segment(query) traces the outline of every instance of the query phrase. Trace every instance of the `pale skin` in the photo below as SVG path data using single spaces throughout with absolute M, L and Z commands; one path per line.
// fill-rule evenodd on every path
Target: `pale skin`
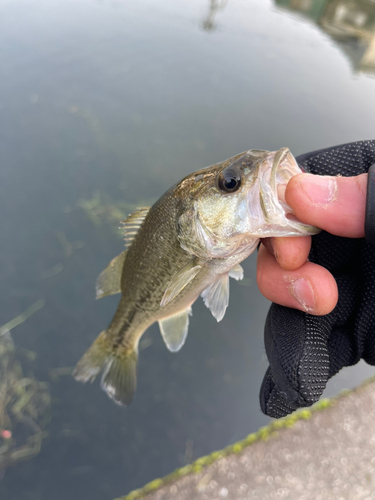
M 260 291 L 268 299 L 281 305 L 319 315 L 327 314 L 333 310 L 338 300 L 338 292 L 336 282 L 328 270 L 307 260 L 311 244 L 311 236 L 306 237 L 281 237 L 263 239 L 258 253 L 257 270 L 257 280 Z M 340 177 L 318 176 L 307 174 L 300 174 L 290 179 L 285 192 L 286 202 L 292 207 L 298 219 L 305 223 L 317 226 L 337 236 L 356 238 L 364 237 L 365 206 L 367 185 L 367 173 L 354 177 Z

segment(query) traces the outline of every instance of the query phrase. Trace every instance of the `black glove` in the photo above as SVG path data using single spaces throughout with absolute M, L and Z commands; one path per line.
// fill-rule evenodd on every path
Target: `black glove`
M 339 293 L 338 304 L 330 314 L 323 316 L 316 316 L 275 304 L 271 305 L 265 325 L 265 346 L 270 366 L 265 375 L 260 392 L 260 402 L 262 411 L 267 415 L 278 418 L 290 413 L 300 407 L 310 406 L 319 399 L 329 378 L 336 374 L 342 367 L 356 364 L 362 357 L 370 365 L 375 365 L 375 248 L 363 239 L 353 239 L 339 237 L 323 232 L 313 237 L 309 260 L 327 268 L 336 279 Z M 342 145 L 302 155 L 297 158 L 298 163 L 305 171 L 320 175 L 356 176 L 367 172 L 371 165 L 375 163 L 375 140 L 371 140 Z

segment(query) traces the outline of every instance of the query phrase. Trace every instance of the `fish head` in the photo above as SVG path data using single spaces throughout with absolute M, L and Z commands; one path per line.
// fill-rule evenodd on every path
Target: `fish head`
M 184 211 L 179 220 L 179 237 L 181 246 L 191 253 L 203 258 L 225 258 L 243 252 L 248 248 L 255 247 L 260 238 L 275 236 L 304 236 L 318 233 L 320 229 L 303 223 L 296 218 L 291 208 L 286 204 L 284 196 L 286 185 L 293 176 L 302 172 L 295 159 L 287 147 L 276 151 L 250 150 L 220 163 L 194 173 L 183 180 L 176 188 L 176 193 L 184 192 Z

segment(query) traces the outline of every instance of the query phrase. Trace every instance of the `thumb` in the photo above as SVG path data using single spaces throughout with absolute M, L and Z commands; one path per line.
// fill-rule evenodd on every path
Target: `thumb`
M 293 209 L 297 218 L 303 222 L 316 226 L 338 236 L 356 238 L 364 237 L 364 228 L 367 180 L 367 173 L 354 177 L 341 177 L 321 176 L 309 174 L 300 174 L 293 177 L 288 183 L 285 194 L 286 201 Z

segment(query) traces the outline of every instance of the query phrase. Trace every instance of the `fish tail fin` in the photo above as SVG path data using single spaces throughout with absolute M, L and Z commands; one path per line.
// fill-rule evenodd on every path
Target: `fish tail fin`
M 84 354 L 77 364 L 73 372 L 73 375 L 75 379 L 84 383 L 89 382 L 93 382 L 97 374 L 102 370 L 101 388 L 105 391 L 110 398 L 120 405 L 126 405 L 130 404 L 133 398 L 136 387 L 136 371 L 138 355 L 135 349 L 131 349 L 120 346 L 114 350 L 109 336 L 103 331 Z
M 99 335 L 87 351 L 86 351 L 78 362 L 73 372 L 73 375 L 75 379 L 84 383 L 89 382 L 93 382 L 97 375 L 104 367 L 110 354 L 110 347 L 109 340 L 106 334 L 106 331 L 102 331 Z
M 127 405 L 132 402 L 136 386 L 136 373 L 138 356 L 136 351 L 133 348 L 132 350 L 120 348 L 120 350 L 107 361 L 101 381 L 101 387 L 113 401 L 120 405 Z

